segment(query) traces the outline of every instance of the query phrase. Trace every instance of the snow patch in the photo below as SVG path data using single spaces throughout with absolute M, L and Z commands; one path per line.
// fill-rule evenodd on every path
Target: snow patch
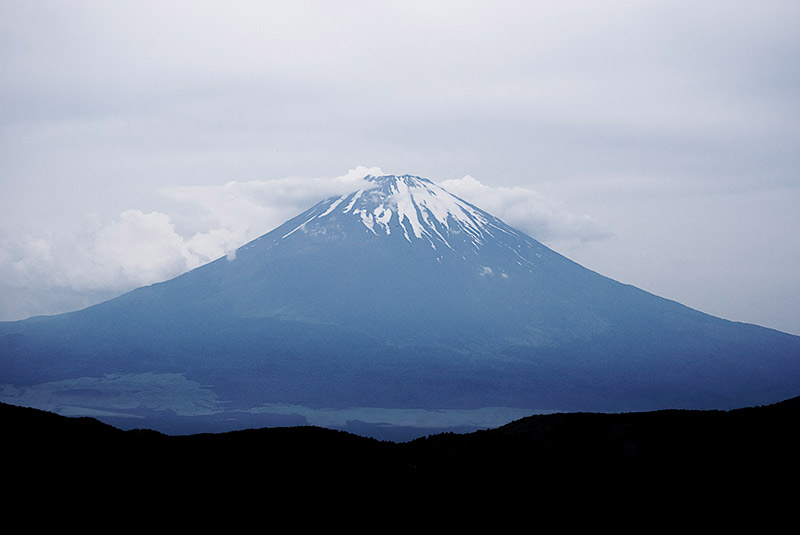
M 361 189 L 354 193 L 352 200 L 344 210 L 343 213 L 347 214 L 347 213 L 351 211 L 354 205 L 359 198 L 360 198 L 364 191 L 365 190 Z
M 322 214 L 318 217 L 322 217 L 326 216 L 335 210 L 335 209 L 346 197 L 347 196 L 342 196 L 331 204 L 331 206 Z

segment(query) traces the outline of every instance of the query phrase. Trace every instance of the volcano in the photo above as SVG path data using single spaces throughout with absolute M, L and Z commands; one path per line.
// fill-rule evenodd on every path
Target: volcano
M 423 177 L 386 175 L 365 177 L 362 189 L 324 200 L 234 253 L 165 282 L 144 287 L 79 312 L 0 323 L 0 400 L 70 414 L 86 414 L 172 432 L 242 428 L 256 424 L 330 423 L 341 427 L 366 423 L 423 427 L 431 416 L 452 415 L 449 425 L 481 426 L 473 417 L 490 414 L 500 419 L 544 411 L 629 411 L 667 408 L 724 409 L 772 403 L 800 394 L 800 337 L 756 326 L 720 319 L 605 277 L 579 265 Z

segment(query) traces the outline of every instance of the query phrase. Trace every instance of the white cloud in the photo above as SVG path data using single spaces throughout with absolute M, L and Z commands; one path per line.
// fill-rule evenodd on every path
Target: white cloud
M 34 295 L 59 289 L 83 292 L 106 291 L 119 292 L 168 279 L 225 255 L 231 255 L 236 248 L 265 233 L 324 198 L 356 189 L 360 180 L 367 174 L 381 174 L 381 169 L 359 166 L 342 176 L 331 178 L 284 178 L 264 181 L 230 182 L 223 185 L 170 188 L 161 189 L 163 197 L 173 202 L 166 212 L 130 209 L 120 213 L 112 222 L 89 217 L 77 231 L 66 228 L 11 238 L 7 235 L 0 236 L 0 276 L 4 286 L 31 289 Z
M 77 232 L 64 229 L 0 241 L 0 273 L 6 285 L 36 289 L 33 293 L 56 290 L 120 292 L 171 278 L 225 255 L 232 257 L 236 248 L 269 231 L 322 199 L 354 190 L 366 174 L 384 174 L 380 168 L 359 166 L 342 176 L 331 178 L 309 178 L 293 177 L 242 182 L 233 181 L 220 185 L 164 188 L 160 190 L 162 197 L 171 203 L 165 211 L 126 210 L 110 221 L 89 218 Z M 508 188 L 486 186 L 469 175 L 462 179 L 442 181 L 443 187 L 542 240 L 554 239 L 593 240 L 604 235 L 598 224 L 586 216 L 572 214 L 557 203 L 529 189 L 518 187 Z
M 162 280 L 199 265 L 203 259 L 189 248 L 182 237 L 176 233 L 168 215 L 156 212 L 145 213 L 139 210 L 128 210 L 119 215 L 117 219 L 109 223 L 90 222 L 77 232 L 72 232 L 67 229 L 51 231 L 37 236 L 25 236 L 3 242 L 0 260 L 0 273 L 6 283 L 45 289 L 63 287 L 76 290 L 125 289 Z
M 209 259 L 199 257 L 188 245 L 185 239 L 177 234 L 169 216 L 158 212 L 145 213 L 139 210 L 129 210 L 122 213 L 117 221 L 102 229 L 96 237 L 92 260 L 101 263 L 110 281 L 122 280 L 142 284 L 150 283 L 198 266 Z
M 449 192 L 500 218 L 510 225 L 523 231 L 538 240 L 546 242 L 557 241 L 577 241 L 584 242 L 607 238 L 609 234 L 600 223 L 589 216 L 572 213 L 560 203 L 531 189 L 517 186 L 511 187 L 493 187 L 485 185 L 473 177 L 468 175 L 461 179 L 445 180 L 439 184 Z
M 269 180 L 256 180 L 244 182 L 233 181 L 222 185 L 163 188 L 160 192 L 167 198 L 180 202 L 182 206 L 176 209 L 176 223 L 185 229 L 183 233 L 192 233 L 187 243 L 191 250 L 212 259 L 228 254 L 240 246 L 265 233 L 307 209 L 324 198 L 343 194 L 358 188 L 358 183 L 368 174 L 382 174 L 381 168 L 358 166 L 342 176 L 331 178 L 310 178 L 292 177 Z M 186 213 L 199 214 L 190 219 Z

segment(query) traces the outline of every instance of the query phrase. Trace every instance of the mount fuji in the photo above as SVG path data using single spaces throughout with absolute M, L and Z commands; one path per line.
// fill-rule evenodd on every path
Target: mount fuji
M 680 408 L 725 409 L 776 402 L 800 394 L 800 337 L 717 318 L 605 277 L 575 263 L 427 179 L 408 175 L 369 176 L 358 191 L 324 200 L 234 253 L 165 282 L 145 287 L 81 311 L 0 324 L 0 401 L 74 414 L 89 414 L 123 426 L 157 428 L 166 432 L 211 431 L 266 425 L 313 423 L 357 430 L 358 426 L 477 427 L 499 424 L 529 413 L 556 411 L 623 411 Z

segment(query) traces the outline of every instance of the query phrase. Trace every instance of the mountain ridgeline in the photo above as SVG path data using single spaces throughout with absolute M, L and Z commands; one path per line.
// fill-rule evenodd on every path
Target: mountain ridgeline
M 254 414 L 303 423 L 303 417 L 275 406 L 330 410 L 353 408 L 466 411 L 497 407 L 537 411 L 622 411 L 670 408 L 723 409 L 773 403 L 800 393 L 800 337 L 713 317 L 589 271 L 422 177 L 368 175 L 359 191 L 325 200 L 229 255 L 168 281 L 142 288 L 78 312 L 0 324 L 0 383 L 4 383 L 2 401 L 76 413 L 119 415 L 161 421 L 168 415 L 197 422 L 215 420 L 231 428 L 245 427 Z

